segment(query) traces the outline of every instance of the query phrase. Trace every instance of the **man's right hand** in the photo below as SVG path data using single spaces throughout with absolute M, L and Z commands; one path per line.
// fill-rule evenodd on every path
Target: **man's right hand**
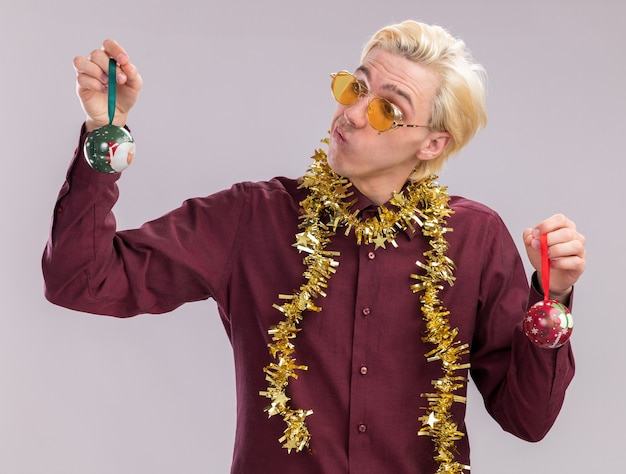
M 89 56 L 77 56 L 73 62 L 77 74 L 76 83 L 77 94 L 81 102 L 82 107 L 86 114 L 86 125 L 87 131 L 109 124 L 108 109 L 108 75 L 109 59 L 114 58 L 118 65 L 117 69 L 116 108 L 113 123 L 119 126 L 126 125 L 128 114 L 137 100 L 143 81 L 136 67 L 130 62 L 128 54 L 115 40 L 107 39 L 103 43 L 102 49 L 93 51 Z

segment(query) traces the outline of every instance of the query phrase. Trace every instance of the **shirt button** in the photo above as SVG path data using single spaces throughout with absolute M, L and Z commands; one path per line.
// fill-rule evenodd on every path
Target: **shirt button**
M 361 433 L 365 433 L 367 430 L 367 425 L 363 423 L 360 423 L 358 426 L 358 431 Z
M 376 258 L 376 256 L 375 252 L 371 251 L 369 252 L 368 253 L 368 257 L 371 261 L 372 260 Z
M 366 375 L 368 372 L 368 368 L 365 366 L 361 366 L 360 368 L 360 372 L 362 375 Z
M 371 309 L 368 307 L 364 307 L 362 310 L 362 314 L 365 316 L 369 316 L 371 313 Z

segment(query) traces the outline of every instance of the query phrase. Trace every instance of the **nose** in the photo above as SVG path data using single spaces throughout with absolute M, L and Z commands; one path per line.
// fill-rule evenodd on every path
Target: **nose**
M 348 105 L 340 106 L 344 108 L 343 113 L 344 117 L 348 123 L 356 128 L 360 128 L 368 124 L 367 113 L 368 102 L 367 97 L 359 97 L 355 103 Z

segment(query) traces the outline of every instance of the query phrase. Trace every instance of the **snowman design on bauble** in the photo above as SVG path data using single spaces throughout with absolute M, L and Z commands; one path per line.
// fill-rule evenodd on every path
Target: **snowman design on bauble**
M 84 149 L 85 158 L 91 167 L 103 173 L 119 173 L 129 166 L 133 159 L 135 154 L 135 141 L 126 129 L 110 124 L 94 130 L 90 133 L 85 142 Z

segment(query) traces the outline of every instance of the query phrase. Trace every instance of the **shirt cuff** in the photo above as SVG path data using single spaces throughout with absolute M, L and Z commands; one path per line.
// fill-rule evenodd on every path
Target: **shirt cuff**
M 535 271 L 531 278 L 531 285 L 529 297 L 529 307 L 535 303 L 544 299 L 543 290 L 540 282 L 539 281 L 537 272 Z M 572 288 L 572 290 L 566 302 L 561 303 L 571 310 L 573 302 L 574 288 Z

